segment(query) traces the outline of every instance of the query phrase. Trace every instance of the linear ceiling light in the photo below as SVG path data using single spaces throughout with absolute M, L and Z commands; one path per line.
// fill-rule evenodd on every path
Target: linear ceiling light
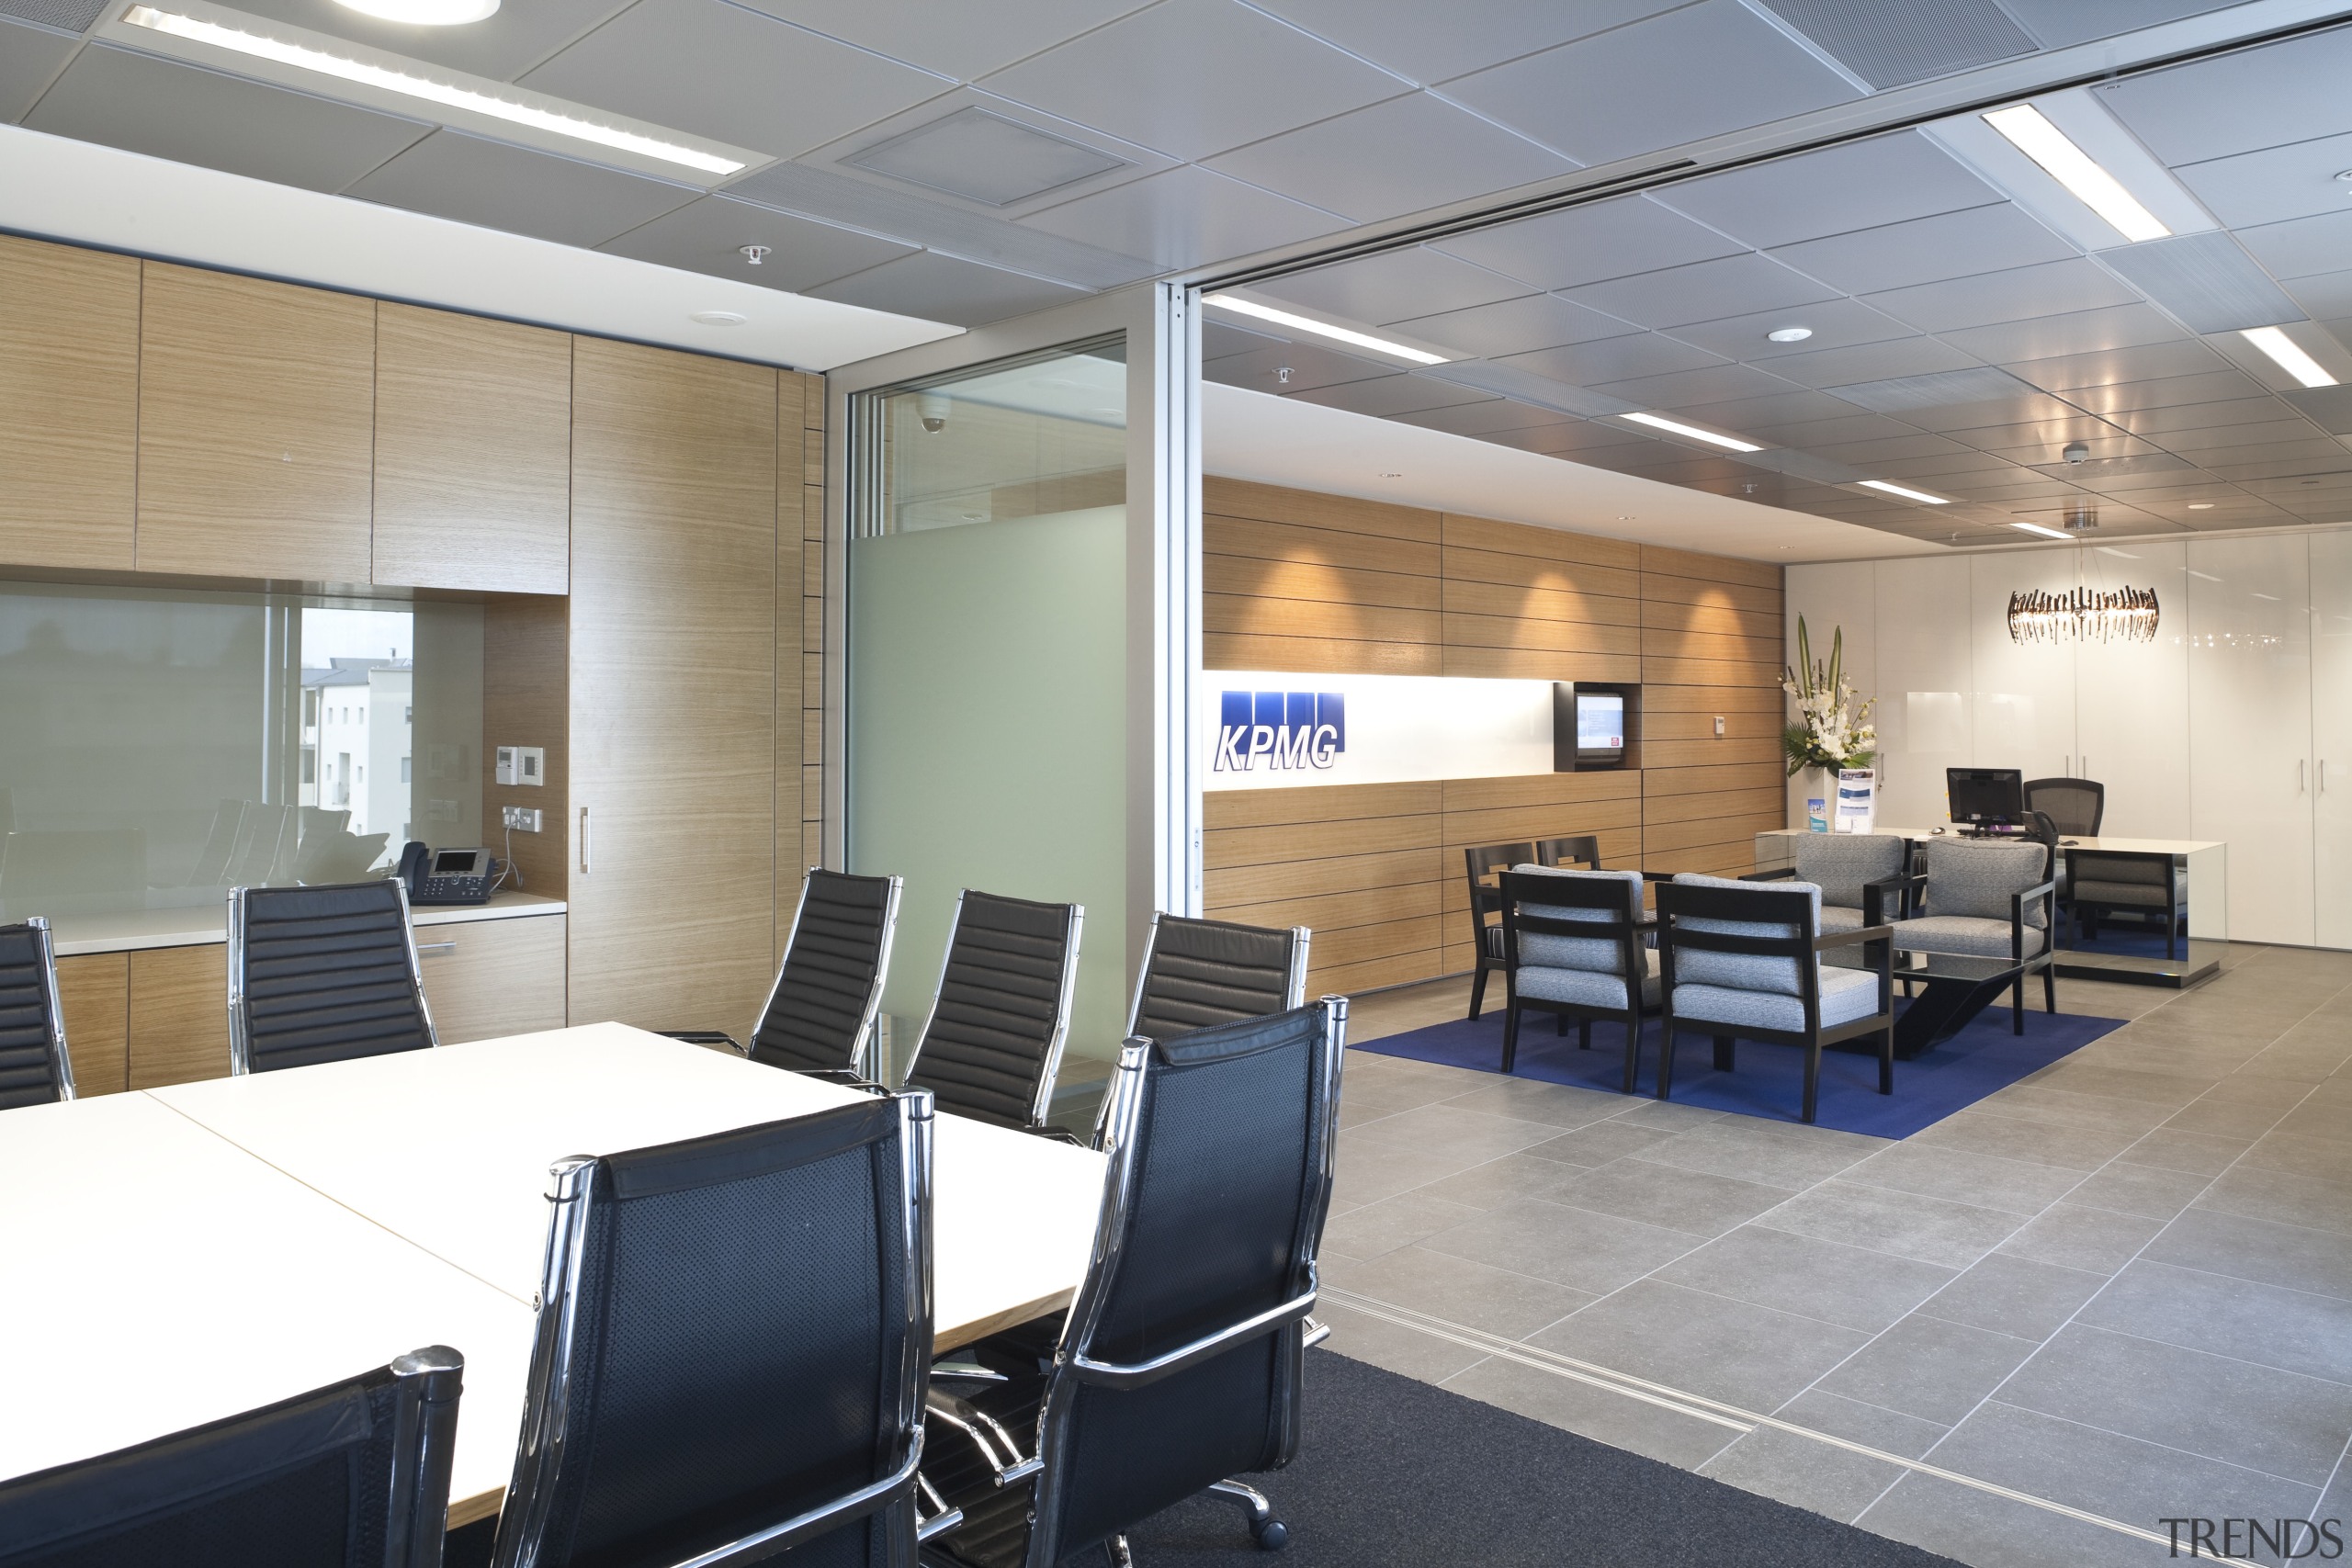
M 1760 446 L 1686 424 L 1650 412 L 1629 412 L 1620 416 L 1623 419 L 1740 452 L 1755 452 L 1764 450 Z
M 363 85 L 716 175 L 732 175 L 747 165 L 741 161 L 488 94 L 141 5 L 132 6 L 121 19 L 128 24 Z
M 1408 360 L 1419 366 L 1448 363 L 1446 356 L 1291 313 L 1230 294 L 1223 293 L 1205 297 L 1205 302 L 1232 311 Z
M 1986 113 L 1984 119 L 2129 241 L 2137 243 L 2166 236 L 2172 231 L 2120 183 L 2030 103 Z
M 1950 500 L 1886 481 L 1875 479 L 1864 479 L 1856 482 L 1862 486 L 1928 504 L 1950 504 Z
M 2065 532 L 2030 522 L 2017 522 L 2010 525 L 2014 528 L 2054 539 L 2064 540 L 2071 539 L 2073 536 Z
M 2276 325 L 2243 330 L 2241 335 L 2306 388 L 2318 388 L 2337 385 L 2337 380 L 2324 369 Z

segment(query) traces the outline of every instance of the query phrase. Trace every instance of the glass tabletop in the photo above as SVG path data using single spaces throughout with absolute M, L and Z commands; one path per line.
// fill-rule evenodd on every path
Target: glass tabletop
M 2005 956 L 1996 958 L 1907 950 L 1896 948 L 1895 979 L 1915 978 L 1986 981 L 2008 976 L 2022 966 L 2022 962 Z

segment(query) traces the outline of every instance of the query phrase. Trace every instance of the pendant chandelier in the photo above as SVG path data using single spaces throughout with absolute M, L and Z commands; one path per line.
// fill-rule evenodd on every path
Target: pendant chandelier
M 2126 587 L 2110 591 L 2081 588 L 2055 594 L 2037 590 L 2012 592 L 2006 622 L 2016 643 L 2075 641 L 2154 641 L 2161 615 L 2155 590 Z

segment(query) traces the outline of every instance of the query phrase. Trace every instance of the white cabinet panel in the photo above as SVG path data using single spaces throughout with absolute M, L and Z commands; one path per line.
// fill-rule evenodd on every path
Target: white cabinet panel
M 2128 544 L 2081 551 L 2084 587 L 2106 592 L 2126 587 L 2154 589 L 2159 600 L 2159 625 L 2154 643 L 2125 640 L 2084 642 L 2076 647 L 2075 769 L 2107 786 L 2103 833 L 2117 837 L 2189 838 L 2188 605 L 2186 545 L 2133 539 Z
M 2308 540 L 2303 536 L 2191 541 L 2188 546 L 2191 834 L 2228 842 L 2229 928 L 2235 940 L 2309 945 L 2314 940 L 2312 694 Z
M 2352 949 L 2352 531 L 2313 535 L 2309 539 L 2312 649 L 2312 706 L 2314 758 L 2315 900 L 2316 941 L 2325 946 Z
M 1970 559 L 1925 558 L 1877 563 L 1876 720 L 1881 739 L 1882 792 L 1877 819 L 1890 824 L 1934 826 L 1949 820 L 1944 777 L 1947 767 L 1973 765 L 1973 746 Z
M 2070 592 L 2077 586 L 2076 550 L 1990 554 L 1972 559 L 1968 634 L 1973 651 L 1973 761 L 1976 766 L 2020 768 L 2025 779 L 2074 775 L 2076 647 L 2072 640 L 2016 641 L 2007 626 L 2007 613 L 2013 593 L 2040 591 L 2054 596 Z

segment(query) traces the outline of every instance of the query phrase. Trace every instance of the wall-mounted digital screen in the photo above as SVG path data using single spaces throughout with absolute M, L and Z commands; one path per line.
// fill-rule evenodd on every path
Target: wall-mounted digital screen
M 1579 691 L 1576 696 L 1577 747 L 1580 756 L 1602 758 L 1623 750 L 1625 743 L 1624 698 L 1620 693 Z

